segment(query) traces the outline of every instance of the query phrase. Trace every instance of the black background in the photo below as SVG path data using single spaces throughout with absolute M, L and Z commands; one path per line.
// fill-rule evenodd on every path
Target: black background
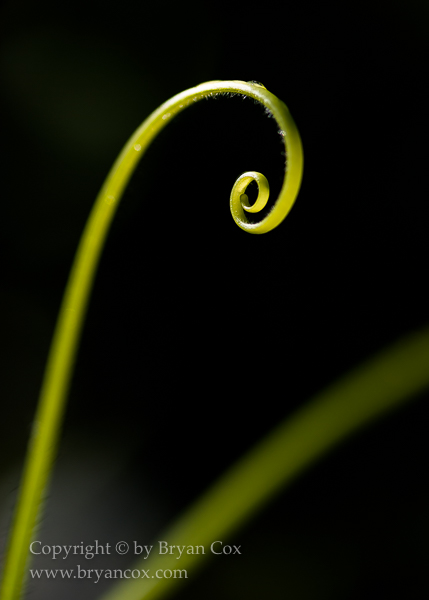
M 305 156 L 303 185 L 292 212 L 277 230 L 258 237 L 239 230 L 229 215 L 229 190 L 242 171 L 261 170 L 270 182 L 274 198 L 283 178 L 281 150 L 274 122 L 249 99 L 218 97 L 187 109 L 164 130 L 141 161 L 120 206 L 101 261 L 73 381 L 55 478 L 42 529 L 56 543 L 62 527 L 63 543 L 127 537 L 147 542 L 233 462 L 283 418 L 349 369 L 394 340 L 427 325 L 427 220 L 425 81 L 427 72 L 429 11 L 424 2 L 375 2 L 352 3 L 283 3 L 276 8 L 193 3 L 162 5 L 129 2 L 120 6 L 101 3 L 4 2 L 1 12 L 1 68 L 2 169 L 0 237 L 1 265 L 1 448 L 3 535 L 7 527 L 55 319 L 77 242 L 96 194 L 124 142 L 149 113 L 174 94 L 211 79 L 258 80 L 287 104 L 301 133 Z M 216 560 L 183 591 L 187 597 L 337 598 L 422 597 L 427 589 L 426 541 L 429 533 L 428 492 L 425 484 L 427 407 L 423 398 L 361 434 L 314 468 L 233 541 L 246 549 L 241 559 Z M 40 597 L 75 597 L 77 589 L 49 581 Z M 81 597 L 94 597 L 103 588 L 79 581 Z

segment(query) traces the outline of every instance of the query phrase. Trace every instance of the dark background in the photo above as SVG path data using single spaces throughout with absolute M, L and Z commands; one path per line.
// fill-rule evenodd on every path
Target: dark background
M 236 459 L 292 411 L 359 362 L 404 335 L 427 325 L 427 258 L 428 242 L 426 76 L 427 72 L 429 11 L 425 2 L 291 3 L 253 8 L 195 3 L 147 4 L 8 2 L 0 8 L 1 54 L 0 62 L 2 153 L 0 240 L 1 278 L 0 290 L 2 537 L 6 532 L 56 316 L 78 240 L 97 192 L 126 139 L 152 110 L 176 93 L 211 79 L 258 80 L 288 105 L 302 136 L 305 159 L 303 184 L 294 209 L 280 227 L 267 235 L 251 236 L 237 228 L 229 214 L 229 194 L 236 177 L 245 170 L 260 170 L 269 179 L 274 198 L 283 178 L 281 150 L 274 122 L 249 99 L 219 97 L 187 109 L 164 130 L 143 158 L 118 210 L 101 262 L 76 367 L 53 486 L 41 531 L 54 544 L 137 538 L 146 543 Z M 429 516 L 426 480 L 426 396 L 348 442 L 307 474 L 234 540 L 245 548 L 242 558 L 214 561 L 183 591 L 186 597 L 333 599 L 423 597 L 429 588 L 426 563 Z M 76 597 L 76 588 L 45 581 L 46 589 L 34 586 L 33 597 Z M 103 588 L 80 582 L 80 597 L 94 598 Z

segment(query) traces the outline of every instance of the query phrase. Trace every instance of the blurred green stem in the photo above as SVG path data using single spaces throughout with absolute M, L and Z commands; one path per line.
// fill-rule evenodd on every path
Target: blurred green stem
M 132 568 L 149 570 L 152 575 L 159 569 L 187 569 L 191 574 L 210 553 L 210 544 L 217 540 L 227 542 L 226 537 L 237 531 L 270 500 L 307 468 L 351 434 L 429 387 L 429 328 L 400 341 L 354 370 L 313 399 L 284 422 L 238 462 L 167 530 L 156 537 L 169 545 L 192 546 L 203 545 L 207 554 L 182 554 L 180 561 L 175 554 L 160 555 L 153 552 L 148 559 L 137 562 Z M 152 578 L 122 580 L 103 596 L 100 600 L 160 600 L 168 595 L 187 579 L 161 578 Z

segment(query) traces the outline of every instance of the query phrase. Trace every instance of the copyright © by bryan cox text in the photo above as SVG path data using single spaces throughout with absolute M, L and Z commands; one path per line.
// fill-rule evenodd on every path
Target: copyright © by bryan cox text
M 202 554 L 211 553 L 217 555 L 232 555 L 241 554 L 241 546 L 233 545 L 228 545 L 219 540 L 212 542 L 207 549 L 202 545 L 171 545 L 164 541 L 160 541 L 151 545 L 145 545 L 139 544 L 136 540 L 130 543 L 123 541 L 112 544 L 108 542 L 103 544 L 96 540 L 91 544 L 86 545 L 82 543 L 73 545 L 52 545 L 44 544 L 37 539 L 30 544 L 30 552 L 34 555 L 41 555 L 48 556 L 53 559 L 62 559 L 64 560 L 73 555 L 79 555 L 89 560 L 99 555 L 108 555 L 115 554 L 119 555 L 132 554 L 147 559 L 151 554 L 168 555 L 174 555 L 178 560 L 185 554 Z
M 130 554 L 141 557 L 145 560 L 152 555 L 170 555 L 178 560 L 185 555 L 197 554 L 232 555 L 241 554 L 241 546 L 225 544 L 219 540 L 212 542 L 209 546 L 197 545 L 172 545 L 164 541 L 159 541 L 151 545 L 145 545 L 134 541 L 130 543 L 121 541 L 114 544 L 108 543 L 100 543 L 97 539 L 91 544 L 57 545 L 44 544 L 37 540 L 30 544 L 30 552 L 34 555 L 40 555 L 55 560 L 65 560 L 74 556 L 80 556 L 89 561 L 96 556 L 105 555 L 123 555 Z M 87 563 L 84 567 L 78 565 L 72 568 L 54 568 L 30 569 L 30 575 L 32 579 L 89 579 L 96 583 L 103 579 L 153 579 L 188 578 L 187 569 L 153 569 L 149 568 L 119 569 L 89 568 Z

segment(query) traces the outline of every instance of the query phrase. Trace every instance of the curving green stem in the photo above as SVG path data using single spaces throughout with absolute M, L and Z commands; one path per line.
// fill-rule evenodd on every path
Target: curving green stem
M 287 160 L 283 185 L 277 201 L 268 215 L 257 224 L 249 223 L 242 206 L 246 201 L 245 189 L 252 179 L 258 183 L 261 199 L 256 202 L 259 207 L 267 195 L 267 186 L 265 178 L 256 172 L 250 172 L 239 178 L 233 188 L 231 195 L 231 212 L 238 226 L 251 233 L 264 233 L 274 228 L 286 217 L 294 202 L 300 187 L 303 165 L 302 147 L 298 131 L 286 106 L 260 84 L 237 81 L 212 81 L 178 94 L 165 103 L 144 121 L 127 143 L 112 168 L 97 198 L 80 242 L 66 289 L 50 351 L 27 455 L 5 566 L 1 590 L 1 600 L 18 600 L 22 594 L 29 547 L 42 503 L 44 491 L 48 482 L 63 417 L 66 399 L 79 340 L 89 297 L 100 255 L 112 220 L 124 190 L 141 157 L 153 139 L 173 117 L 193 103 L 217 93 L 225 92 L 242 94 L 258 101 L 272 114 L 278 124 L 285 146 Z M 155 227 L 157 223 L 148 222 L 146 227 Z
M 210 556 L 210 544 L 217 540 L 225 542 L 269 501 L 316 461 L 355 432 L 429 387 L 429 327 L 422 331 L 401 340 L 358 367 L 322 392 L 279 425 L 234 465 L 166 531 L 158 535 L 157 539 L 176 546 L 204 546 L 206 554 L 182 554 L 179 562 L 174 554 L 161 555 L 154 553 L 146 560 L 139 560 L 131 569 L 150 571 L 153 575 L 160 569 L 186 569 L 190 575 Z M 133 576 L 118 583 L 99 600 L 160 600 L 171 594 L 175 587 L 190 579 L 147 578 L 141 579 Z

